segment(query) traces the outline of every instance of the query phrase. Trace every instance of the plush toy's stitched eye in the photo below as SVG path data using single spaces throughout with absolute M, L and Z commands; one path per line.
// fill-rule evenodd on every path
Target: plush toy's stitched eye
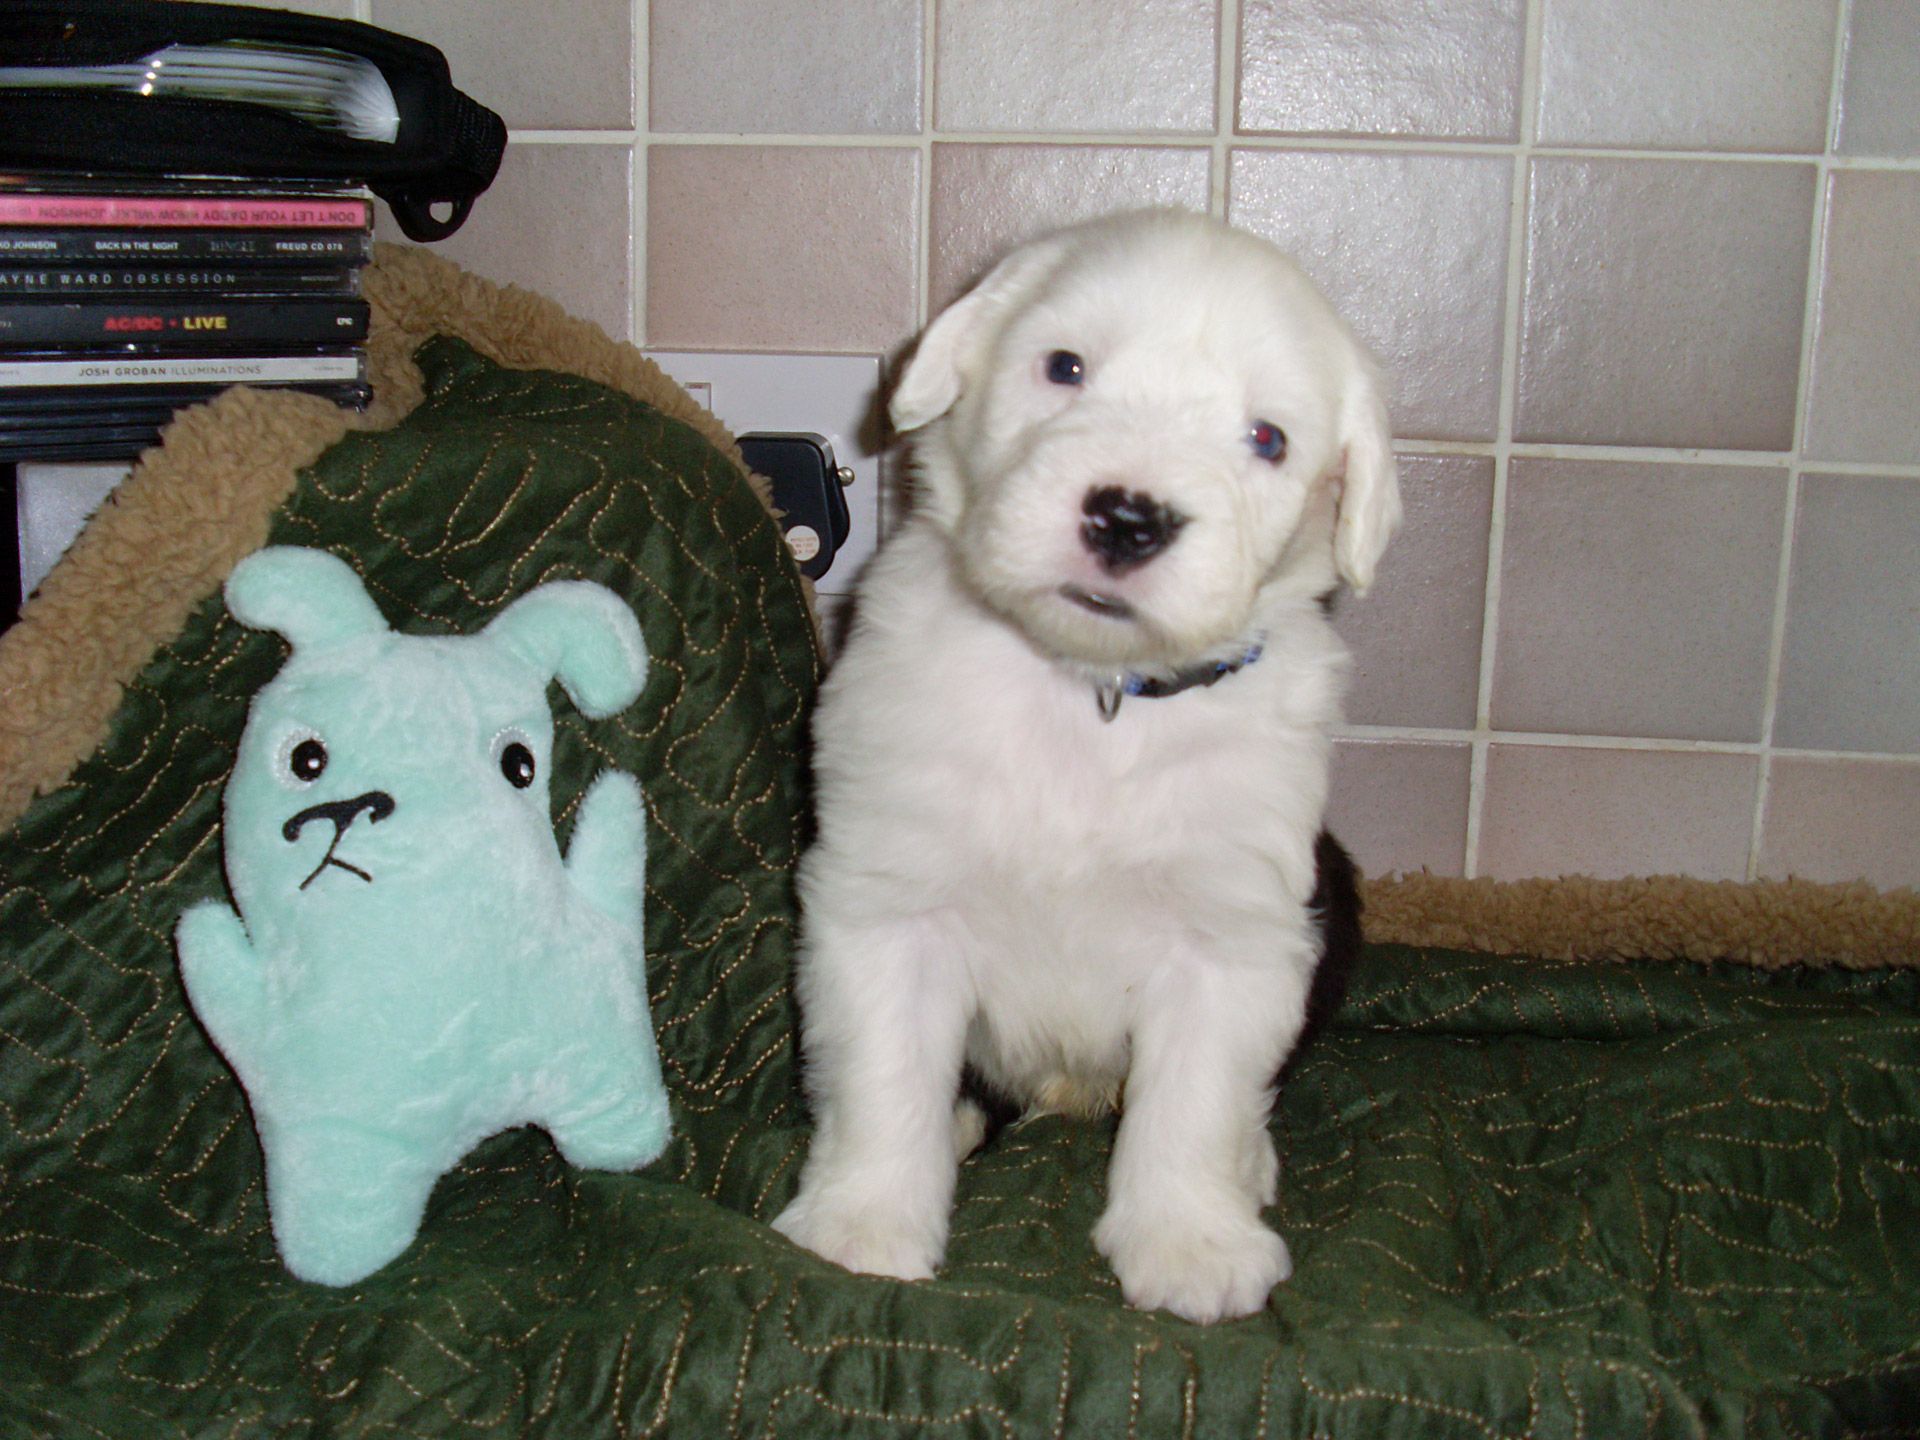
M 536 770 L 535 759 L 529 747 L 517 741 L 505 746 L 500 755 L 500 768 L 505 778 L 517 789 L 526 789 L 534 782 Z
M 313 782 L 322 774 L 328 761 L 328 754 L 323 743 L 318 738 L 308 737 L 294 746 L 288 756 L 288 770 L 295 779 L 305 782 Z
M 1051 353 L 1046 362 L 1046 378 L 1053 384 L 1067 386 L 1080 386 L 1085 378 L 1085 363 L 1079 355 L 1063 350 Z
M 1285 433 L 1277 426 L 1266 420 L 1256 420 L 1248 432 L 1247 442 L 1257 456 L 1276 465 L 1283 461 L 1287 452 L 1287 441 Z

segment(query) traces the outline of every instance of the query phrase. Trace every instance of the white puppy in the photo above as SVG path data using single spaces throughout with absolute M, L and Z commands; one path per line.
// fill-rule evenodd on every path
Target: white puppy
M 1260 1218 L 1276 1194 L 1277 1157 L 1267 1129 L 1276 1075 L 1302 1033 L 1326 929 L 1353 924 L 1345 854 L 1324 840 L 1315 855 L 1346 655 L 1321 601 L 1342 581 L 1363 590 L 1400 514 L 1388 426 L 1371 362 L 1311 283 L 1270 244 L 1201 216 L 1155 211 L 1102 219 L 1046 237 L 1011 254 L 925 334 L 891 401 L 900 431 L 917 431 L 920 488 L 911 514 L 863 581 L 856 624 L 821 696 L 815 727 L 818 832 L 800 870 L 804 940 L 797 981 L 816 1130 L 798 1196 L 775 1225 L 807 1248 L 858 1271 L 912 1278 L 931 1276 L 943 1256 L 958 1158 L 979 1137 L 978 1112 L 956 1101 L 964 1064 L 993 1091 L 1034 1109 L 1090 1113 L 1123 1103 L 1106 1211 L 1093 1234 L 1132 1303 L 1206 1321 L 1257 1310 L 1291 1270 L 1285 1243 Z M 1345 922 L 1317 908 L 1348 902 Z

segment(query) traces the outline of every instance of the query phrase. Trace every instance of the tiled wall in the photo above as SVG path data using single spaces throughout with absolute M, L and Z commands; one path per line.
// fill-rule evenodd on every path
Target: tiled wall
M 1360 662 L 1336 776 L 1335 818 L 1373 871 L 1426 866 L 1443 873 L 1863 877 L 1883 886 L 1920 882 L 1920 4 L 1889 0 L 1074 0 L 308 0 L 429 39 L 448 53 L 461 86 L 506 115 L 515 139 L 496 187 L 444 252 L 490 276 L 534 285 L 616 334 L 661 347 L 894 353 L 1003 246 L 1049 224 L 1120 206 L 1168 202 L 1219 213 L 1295 252 L 1388 367 L 1410 516 L 1375 592 L 1340 618 Z

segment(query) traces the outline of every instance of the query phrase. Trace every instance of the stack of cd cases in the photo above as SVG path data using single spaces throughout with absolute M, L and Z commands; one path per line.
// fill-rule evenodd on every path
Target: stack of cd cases
M 363 189 L 319 185 L 278 187 L 257 181 L 114 179 L 39 174 L 0 176 L 0 462 L 124 459 L 151 445 L 175 412 L 237 384 L 300 389 L 358 409 L 370 399 L 366 370 L 367 304 L 359 296 L 359 273 L 371 254 L 372 201 Z

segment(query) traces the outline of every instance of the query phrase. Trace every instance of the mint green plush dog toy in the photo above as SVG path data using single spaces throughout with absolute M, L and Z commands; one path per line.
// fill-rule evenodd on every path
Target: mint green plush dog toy
M 240 563 L 225 586 L 229 611 L 245 625 L 280 632 L 293 655 L 253 700 L 224 802 L 225 869 L 238 910 L 216 901 L 190 908 L 176 930 L 182 977 L 194 1009 L 247 1090 L 265 1158 L 270 1219 L 282 1260 L 296 1276 L 336 1286 L 360 1280 L 399 1255 L 414 1238 L 434 1181 L 484 1136 L 523 1123 L 543 1125 L 572 1164 L 627 1171 L 657 1158 L 668 1138 L 668 1107 L 645 995 L 643 931 L 644 811 L 638 783 L 618 770 L 601 774 L 584 797 L 564 862 L 553 831 L 547 782 L 554 730 L 546 689 L 556 677 L 582 712 L 598 719 L 626 709 L 643 687 L 648 655 L 632 612 L 601 585 L 551 582 L 522 596 L 473 637 L 413 637 L 392 632 L 347 563 L 322 551 L 268 547 Z

